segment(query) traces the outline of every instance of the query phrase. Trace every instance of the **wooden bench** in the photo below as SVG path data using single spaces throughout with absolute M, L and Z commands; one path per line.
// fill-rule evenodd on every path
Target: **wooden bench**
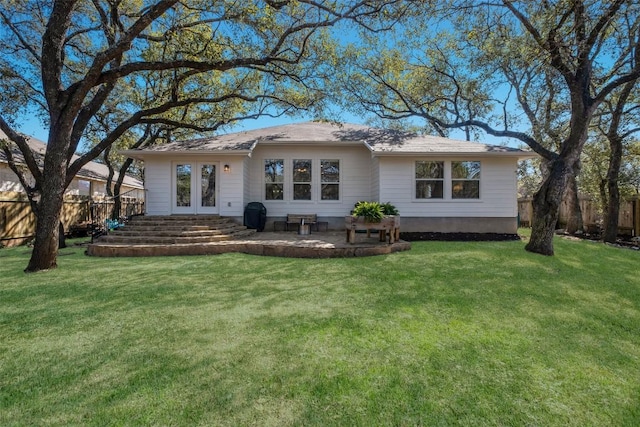
M 292 231 L 290 230 L 298 231 L 300 224 L 304 223 L 310 225 L 310 228 L 318 232 L 321 225 L 326 232 L 328 228 L 328 222 L 318 222 L 316 214 L 287 214 L 287 218 L 286 221 L 274 221 L 274 230 L 277 230 L 280 226 L 286 231 Z
M 288 214 L 286 222 L 286 230 L 288 231 L 292 229 L 297 231 L 300 224 L 304 223 L 309 225 L 313 228 L 315 227 L 317 220 L 317 214 Z

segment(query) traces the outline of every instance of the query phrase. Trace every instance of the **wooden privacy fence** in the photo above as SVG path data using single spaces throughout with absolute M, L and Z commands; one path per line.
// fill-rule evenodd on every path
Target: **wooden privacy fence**
M 35 236 L 36 219 L 25 194 L 17 192 L 0 192 L 0 247 L 16 246 L 24 243 Z M 101 200 L 94 201 L 88 196 L 65 195 L 62 213 L 62 222 L 67 233 L 75 227 L 87 229 L 89 225 L 98 221 L 102 222 L 108 215 L 103 213 L 110 212 L 114 200 L 105 201 Z M 144 202 L 136 199 L 123 199 L 121 211 L 122 216 L 129 216 L 144 213 Z
M 626 234 L 637 235 L 640 230 L 640 198 L 621 202 L 618 222 L 620 234 Z M 597 229 L 601 226 L 603 218 L 599 212 L 594 201 L 587 197 L 580 197 L 580 205 L 582 213 L 584 226 L 588 229 Z M 521 226 L 530 228 L 533 215 L 532 198 L 520 198 L 518 201 L 518 212 Z M 563 202 L 560 209 L 558 228 L 563 228 L 566 226 L 568 217 L 568 208 L 567 203 Z

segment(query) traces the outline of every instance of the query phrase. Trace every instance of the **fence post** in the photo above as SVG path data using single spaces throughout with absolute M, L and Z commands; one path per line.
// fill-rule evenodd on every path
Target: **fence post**
M 640 230 L 640 196 L 637 196 L 635 200 L 633 212 L 634 226 L 633 235 L 637 237 Z

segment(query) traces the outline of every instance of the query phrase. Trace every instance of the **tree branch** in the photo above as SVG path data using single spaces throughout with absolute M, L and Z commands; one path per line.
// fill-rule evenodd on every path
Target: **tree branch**
M 30 147 L 25 137 L 13 130 L 0 114 L 0 129 L 7 135 L 8 139 L 17 145 L 24 158 L 27 167 L 37 183 L 41 182 L 42 177 L 42 173 Z
M 62 72 L 64 65 L 64 48 L 65 34 L 70 25 L 71 13 L 77 0 L 59 0 L 54 2 L 52 11 L 44 33 L 42 37 L 42 47 L 41 72 L 45 98 L 47 102 L 49 112 L 53 120 L 58 121 L 59 119 L 61 104 L 59 95 L 62 85 Z M 59 123 L 50 123 L 51 126 L 57 127 Z
M 20 31 L 3 11 L 0 11 L 0 16 L 4 22 L 10 29 L 14 35 L 19 41 L 23 48 L 27 50 L 35 60 L 35 61 L 39 63 L 43 60 L 40 55 L 37 51 L 35 47 L 29 44 L 23 36 L 22 32 Z
M 83 79 L 70 86 L 65 92 L 70 96 L 70 105 L 79 107 L 73 107 L 69 113 L 74 115 L 80 107 L 87 94 L 94 87 L 106 82 L 99 82 L 105 66 L 123 55 L 125 51 L 129 50 L 133 40 L 159 17 L 176 4 L 180 0 L 162 0 L 150 7 L 142 15 L 124 34 L 122 38 L 104 51 L 95 55 L 93 62 Z
M 238 94 L 229 94 L 214 98 L 191 98 L 180 100 L 167 102 L 161 105 L 136 112 L 127 119 L 122 121 L 119 125 L 97 144 L 87 152 L 78 158 L 69 166 L 67 178 L 69 184 L 73 178 L 85 164 L 94 159 L 109 146 L 122 136 L 125 132 L 146 119 L 145 123 L 149 123 L 153 121 L 148 117 L 156 116 L 172 109 L 194 104 L 218 103 L 232 99 L 237 99 L 249 102 L 254 102 L 260 99 L 264 98 L 264 96 L 251 97 Z M 157 123 L 170 122 L 170 119 L 162 118 L 157 118 Z

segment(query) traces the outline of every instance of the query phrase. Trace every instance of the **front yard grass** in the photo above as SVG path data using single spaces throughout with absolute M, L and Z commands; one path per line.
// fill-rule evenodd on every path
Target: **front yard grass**
M 241 254 L 195 257 L 139 258 L 88 258 L 80 246 L 62 250 L 57 271 L 24 275 L 29 253 L 28 248 L 0 249 L 0 425 L 59 425 L 288 426 L 455 425 L 636 426 L 640 418 L 640 253 L 594 243 L 557 239 L 555 258 L 525 253 L 522 242 L 414 242 L 412 251 L 371 258 L 309 260 L 262 257 Z

